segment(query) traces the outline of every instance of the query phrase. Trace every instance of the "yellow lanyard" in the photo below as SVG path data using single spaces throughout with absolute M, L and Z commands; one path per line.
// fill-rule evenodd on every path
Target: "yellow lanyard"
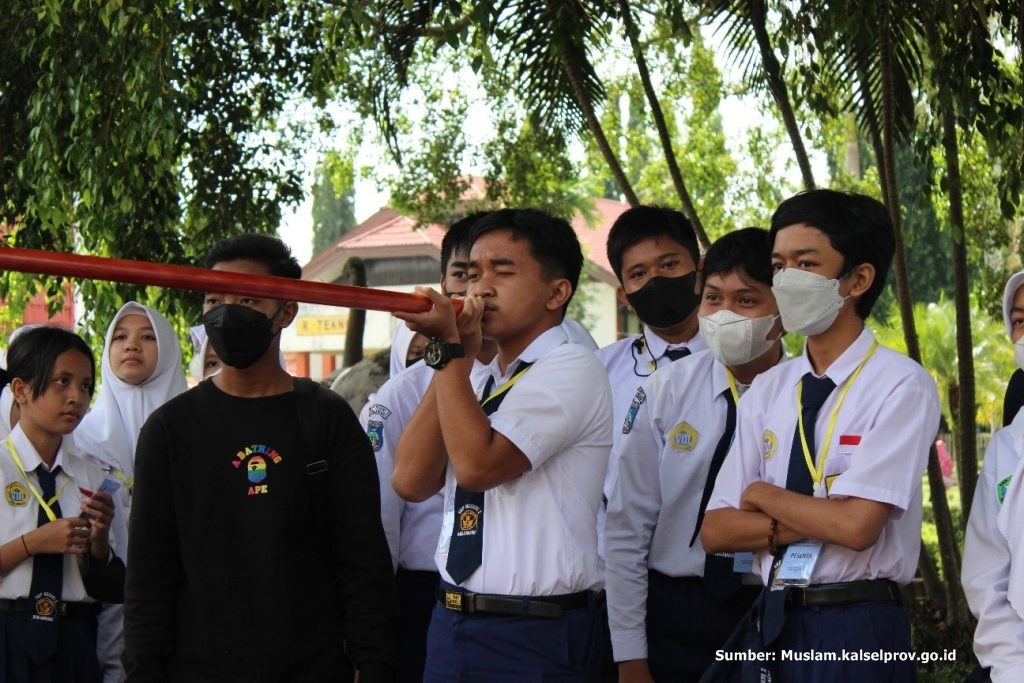
M 804 456 L 814 487 L 815 495 L 818 491 L 824 474 L 825 465 L 837 420 L 838 414 L 847 394 L 859 375 L 864 366 L 874 353 L 878 346 L 877 340 L 875 340 L 867 353 L 846 382 L 830 415 L 826 437 L 823 445 L 820 450 L 820 456 L 816 467 L 806 439 L 802 411 L 802 382 L 797 384 L 796 401 L 799 432 Z
M 51 522 L 58 519 L 51 506 L 60 499 L 68 483 L 68 479 L 66 478 L 60 489 L 49 501 L 45 501 L 42 495 L 29 479 L 17 453 L 9 436 L 4 440 L 8 450 L 14 463 L 23 477 L 27 486 L 38 502 Z
M 481 401 L 480 405 L 482 407 L 496 397 L 510 390 L 512 387 L 531 366 L 532 365 L 528 365 L 517 372 L 507 381 L 497 389 L 492 392 L 489 396 Z
M 729 388 L 732 395 L 734 401 L 734 405 L 738 406 L 739 401 L 740 397 L 737 386 L 736 381 L 731 371 L 726 366 L 725 370 L 729 384 Z
M 120 469 L 111 466 L 111 473 L 125 486 L 128 493 L 130 494 L 133 488 L 133 480 L 127 478 Z

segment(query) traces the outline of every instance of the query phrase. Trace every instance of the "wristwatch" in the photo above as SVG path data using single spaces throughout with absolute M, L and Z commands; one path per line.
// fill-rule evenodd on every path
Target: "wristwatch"
M 465 357 L 464 347 L 461 344 L 448 342 L 439 338 L 435 337 L 429 340 L 425 345 L 423 358 L 426 365 L 436 370 L 444 367 L 450 360 Z

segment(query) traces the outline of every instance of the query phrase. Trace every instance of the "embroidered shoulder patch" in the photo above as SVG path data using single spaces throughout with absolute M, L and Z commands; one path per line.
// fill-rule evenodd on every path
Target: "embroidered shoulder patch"
M 622 434 L 628 434 L 631 430 L 638 412 L 643 403 L 646 401 L 646 395 L 642 387 L 637 389 L 636 393 L 627 412 L 622 429 Z
M 1006 492 L 1012 479 L 1012 475 L 1009 475 L 997 483 L 996 489 L 996 493 L 999 504 L 1003 503 Z
M 366 432 L 372 446 L 374 452 L 378 452 L 383 445 L 384 438 L 383 431 L 384 424 L 380 421 L 374 420 L 369 420 L 367 423 L 367 427 Z
M 699 435 L 695 428 L 684 421 L 676 425 L 668 434 L 668 440 L 673 450 L 681 452 L 689 452 L 693 450 L 697 444 Z
M 763 457 L 766 462 L 771 460 L 774 455 L 777 448 L 778 442 L 777 436 L 771 430 L 765 430 L 763 438 Z

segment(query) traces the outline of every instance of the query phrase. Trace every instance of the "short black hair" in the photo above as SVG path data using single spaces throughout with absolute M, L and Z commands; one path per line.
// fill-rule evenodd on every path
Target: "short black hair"
M 771 286 L 772 281 L 771 249 L 767 229 L 756 227 L 746 227 L 723 235 L 711 245 L 705 255 L 702 273 L 704 281 L 713 274 L 724 275 L 741 269 L 749 279 Z
M 525 239 L 529 242 L 531 255 L 540 264 L 543 277 L 550 281 L 556 278 L 564 278 L 570 281 L 572 293 L 566 303 L 566 308 L 578 286 L 583 260 L 582 250 L 576 232 L 567 221 L 542 211 L 530 209 L 502 209 L 491 213 L 478 220 L 470 229 L 470 245 L 474 243 L 484 235 L 494 231 L 506 229 L 511 232 L 513 240 Z
M 478 221 L 490 212 L 474 212 L 452 224 L 442 239 L 441 252 L 441 273 L 442 279 L 446 274 L 448 266 L 453 254 L 463 251 L 468 253 L 470 246 L 470 229 Z
M 843 270 L 840 276 L 844 276 L 860 264 L 869 263 L 875 268 L 875 278 L 869 290 L 863 294 L 857 302 L 856 313 L 863 319 L 867 318 L 884 287 L 895 249 L 895 236 L 890 214 L 883 204 L 866 195 L 827 189 L 819 189 L 799 193 L 783 201 L 772 216 L 769 240 L 773 245 L 777 231 L 793 225 L 804 224 L 819 230 L 827 236 L 832 247 L 842 255 L 844 260 Z
M 18 377 L 30 387 L 33 399 L 37 398 L 45 392 L 53 375 L 54 364 L 59 356 L 69 350 L 79 351 L 89 360 L 91 372 L 95 379 L 95 361 L 90 347 L 81 337 L 63 328 L 50 325 L 43 325 L 23 331 L 12 341 L 7 354 L 7 368 L 4 383 Z
M 700 255 L 697 238 L 690 221 L 679 211 L 660 206 L 640 205 L 629 209 L 619 216 L 610 229 L 607 241 L 607 257 L 618 279 L 622 283 L 622 261 L 624 252 L 630 247 L 644 240 L 664 236 L 668 237 L 686 249 L 693 261 L 695 266 L 699 263 Z
M 204 261 L 206 268 L 212 268 L 219 263 L 240 260 L 254 261 L 263 264 L 267 269 L 269 275 L 301 280 L 302 268 L 288 246 L 278 238 L 269 235 L 254 233 L 246 233 L 224 239 L 214 244 L 206 255 Z

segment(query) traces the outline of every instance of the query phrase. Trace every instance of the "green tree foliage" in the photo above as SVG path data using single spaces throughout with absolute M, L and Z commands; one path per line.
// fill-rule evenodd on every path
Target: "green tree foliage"
M 324 157 L 317 169 L 312 190 L 313 254 L 318 253 L 332 244 L 340 237 L 356 225 L 355 208 L 355 174 L 352 160 L 344 157 L 338 151 L 330 151 Z
M 270 232 L 277 228 L 283 205 L 302 198 L 302 181 L 293 148 L 304 140 L 304 132 L 287 124 L 286 107 L 296 93 L 317 94 L 308 76 L 317 50 L 320 14 L 312 3 L 263 0 L 243 4 L 199 1 L 128 4 L 113 0 L 32 3 L 15 0 L 0 15 L 0 32 L 4 35 L 0 72 L 0 218 L 18 246 L 178 263 L 193 263 L 218 238 L 244 230 Z M 100 332 L 122 301 L 133 298 L 154 304 L 182 323 L 196 318 L 196 298 L 184 293 L 89 282 L 80 284 L 89 329 Z M 57 294 L 59 285 L 7 273 L 1 285 L 12 306 L 21 306 L 38 286 Z

